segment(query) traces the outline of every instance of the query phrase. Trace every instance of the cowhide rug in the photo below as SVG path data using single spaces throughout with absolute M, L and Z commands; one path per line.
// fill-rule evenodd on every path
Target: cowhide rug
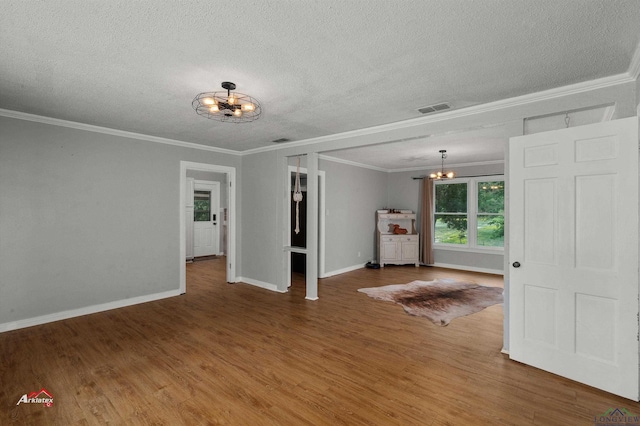
M 454 279 L 438 279 L 433 281 L 414 281 L 410 283 L 368 288 L 362 288 L 358 290 L 375 299 L 394 302 L 402 305 L 405 311 L 411 315 L 426 317 L 436 325 L 447 326 L 452 319 L 478 312 L 490 306 L 503 302 L 503 289 L 498 287 L 490 287 L 468 282 L 461 282 Z

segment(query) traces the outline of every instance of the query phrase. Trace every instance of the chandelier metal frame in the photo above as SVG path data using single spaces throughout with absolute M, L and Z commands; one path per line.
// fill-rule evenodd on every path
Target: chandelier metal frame
M 432 179 L 440 180 L 441 179 L 451 179 L 455 177 L 455 173 L 451 171 L 447 172 L 444 171 L 444 161 L 447 157 L 446 150 L 440 150 L 441 158 L 441 170 L 435 173 L 431 173 L 429 177 Z
M 221 87 L 227 91 L 209 92 L 203 92 L 198 94 L 192 101 L 192 106 L 197 114 L 209 119 L 225 122 L 238 123 L 245 123 L 257 120 L 261 115 L 262 111 L 260 103 L 254 98 L 248 95 L 237 92 L 232 92 L 237 87 L 234 83 L 226 81 L 221 83 Z

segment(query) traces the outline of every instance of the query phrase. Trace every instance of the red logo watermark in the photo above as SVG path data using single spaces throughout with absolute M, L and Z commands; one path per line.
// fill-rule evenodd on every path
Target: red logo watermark
M 22 403 L 42 403 L 44 406 L 49 407 L 53 406 L 53 397 L 46 389 L 42 388 L 40 391 L 32 392 L 31 393 L 22 395 L 17 404 L 15 405 L 19 405 Z

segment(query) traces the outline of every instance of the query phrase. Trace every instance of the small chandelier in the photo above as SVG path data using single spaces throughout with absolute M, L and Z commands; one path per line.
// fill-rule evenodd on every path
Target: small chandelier
M 211 92 L 204 92 L 197 95 L 192 102 L 192 106 L 198 114 L 210 119 L 227 122 L 240 123 L 255 121 L 261 116 L 261 107 L 258 101 L 250 96 L 236 92 L 232 92 L 237 86 L 231 82 L 224 82 L 220 85 L 227 91 Z
M 444 169 L 444 162 L 445 158 L 447 158 L 446 150 L 440 150 L 442 163 L 441 164 L 441 170 L 436 173 L 431 173 L 429 177 L 432 179 L 449 179 L 454 178 L 455 174 L 451 171 L 445 172 Z

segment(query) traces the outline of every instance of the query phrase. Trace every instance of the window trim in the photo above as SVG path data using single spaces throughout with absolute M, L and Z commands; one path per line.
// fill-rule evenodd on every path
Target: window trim
M 477 187 L 479 182 L 498 181 L 505 181 L 504 175 L 488 175 L 485 176 L 456 178 L 443 180 L 433 180 L 433 190 L 434 198 L 432 216 L 433 219 L 431 224 L 433 239 L 432 241 L 434 249 L 482 252 L 504 253 L 504 246 L 487 246 L 477 245 L 477 218 L 479 214 L 484 215 L 491 215 L 488 213 L 478 213 L 478 191 Z M 459 214 L 466 214 L 467 218 L 467 244 L 457 244 L 435 243 L 435 216 L 447 213 L 436 213 L 436 201 L 435 197 L 436 191 L 436 185 L 449 184 L 457 184 L 463 183 L 467 183 L 467 209 L 466 213 L 456 213 Z M 500 214 L 490 214 L 494 216 Z

